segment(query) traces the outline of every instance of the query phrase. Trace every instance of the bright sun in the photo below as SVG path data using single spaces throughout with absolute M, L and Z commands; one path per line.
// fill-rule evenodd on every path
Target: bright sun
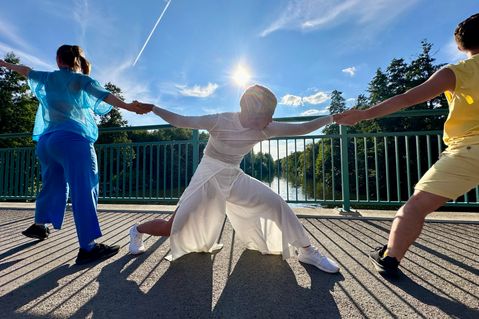
M 246 86 L 250 82 L 251 76 L 250 71 L 244 66 L 240 64 L 236 68 L 232 76 L 233 81 L 238 85 L 242 87 Z

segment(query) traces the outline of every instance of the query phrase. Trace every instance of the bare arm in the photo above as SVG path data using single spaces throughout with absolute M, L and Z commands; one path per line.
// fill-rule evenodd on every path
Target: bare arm
M 31 70 L 31 68 L 22 65 L 18 65 L 6 62 L 4 60 L 0 59 L 0 67 L 4 67 L 8 69 L 16 72 L 23 76 L 27 77 L 29 73 Z
M 453 71 L 448 68 L 443 68 L 435 73 L 425 82 L 403 93 L 390 98 L 366 110 L 350 110 L 338 115 L 335 119 L 338 124 L 347 125 L 353 125 L 360 121 L 370 119 L 381 117 L 429 100 L 447 91 L 454 91 L 456 79 Z
M 150 112 L 152 109 L 152 107 L 144 104 L 142 104 L 135 102 L 131 103 L 127 103 L 118 98 L 114 95 L 110 93 L 107 96 L 104 100 L 104 102 L 117 107 L 125 109 L 129 111 L 134 112 L 138 114 L 144 114 Z
M 314 131 L 324 126 L 333 122 L 333 116 L 325 116 L 307 122 L 299 123 L 289 123 L 273 122 L 265 129 L 269 136 L 288 136 L 303 135 Z
M 159 107 L 152 104 L 145 104 L 141 103 L 142 105 L 149 106 L 153 107 L 153 112 L 167 122 L 174 126 L 179 128 L 202 129 L 209 130 L 215 125 L 216 121 L 216 117 L 211 115 L 201 116 L 184 116 L 164 109 Z

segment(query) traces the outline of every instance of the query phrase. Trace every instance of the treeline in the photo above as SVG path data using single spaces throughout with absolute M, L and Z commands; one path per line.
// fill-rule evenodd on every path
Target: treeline
M 389 200 L 407 199 L 411 186 L 427 168 L 430 160 L 426 154 L 425 146 L 429 143 L 426 137 L 412 138 L 366 138 L 353 138 L 348 142 L 350 191 L 354 200 L 359 193 L 359 199 L 387 199 L 387 192 L 393 194 Z M 339 130 L 338 125 L 328 125 L 322 132 L 327 137 L 316 143 L 307 145 L 304 151 L 294 153 L 280 160 L 281 174 L 286 174 L 298 185 L 302 185 L 309 197 L 341 198 L 341 172 Z M 432 53 L 432 45 L 424 40 L 421 44 L 422 51 L 417 57 L 408 62 L 402 58 L 394 58 L 385 70 L 378 68 L 365 93 L 358 96 L 352 108 L 365 109 L 395 95 L 402 93 L 426 80 L 436 71 L 445 65 L 436 63 Z M 348 133 L 402 132 L 409 131 L 440 131 L 443 127 L 445 116 L 407 118 L 399 117 L 383 118 L 361 122 L 354 126 L 348 128 Z M 447 101 L 442 94 L 438 97 L 410 108 L 409 110 L 418 110 L 447 109 Z M 334 90 L 331 95 L 330 114 L 340 113 L 348 109 L 345 99 L 340 91 Z M 433 162 L 438 156 L 437 146 L 431 153 Z M 295 161 L 299 165 L 285 165 Z M 317 182 L 313 186 L 313 177 Z M 407 175 L 408 168 L 411 175 Z

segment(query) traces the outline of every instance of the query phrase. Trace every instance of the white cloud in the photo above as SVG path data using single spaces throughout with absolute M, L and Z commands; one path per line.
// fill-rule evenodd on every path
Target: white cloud
M 161 105 L 161 101 L 159 97 L 150 90 L 150 85 L 147 81 L 133 77 L 131 69 L 131 57 L 126 57 L 121 61 L 111 61 L 108 66 L 93 69 L 94 71 L 99 70 L 92 76 L 101 82 L 104 86 L 108 81 L 120 88 L 124 97 L 126 102 L 130 102 L 134 100 Z M 129 125 L 133 126 L 142 125 L 150 125 L 163 123 L 162 119 L 153 114 L 139 115 L 123 109 L 119 109 L 123 119 L 127 120 Z
M 302 97 L 289 94 L 283 96 L 280 101 L 280 104 L 286 105 L 297 106 L 303 105 L 302 98 Z
M 215 83 L 208 83 L 207 86 L 194 85 L 193 87 L 188 87 L 185 85 L 177 85 L 178 90 L 179 88 L 179 93 L 184 96 L 199 97 L 203 98 L 211 96 L 216 90 L 219 86 Z
M 312 104 L 314 105 L 323 103 L 331 98 L 329 94 L 325 92 L 320 91 L 312 95 L 305 97 L 303 97 L 303 102 L 308 104 Z
M 301 106 L 305 104 L 311 104 L 315 105 L 323 103 L 328 100 L 330 99 L 330 95 L 326 92 L 318 91 L 312 95 L 303 97 L 294 95 L 288 94 L 282 97 L 280 101 L 280 104 L 284 105 L 297 106 Z
M 349 68 L 342 69 L 342 72 L 346 73 L 350 75 L 352 78 L 355 75 L 356 71 L 356 67 L 352 66 L 353 67 L 347 67 Z
M 328 112 L 328 110 L 326 109 L 321 110 L 315 109 L 310 109 L 301 113 L 301 116 L 313 116 L 327 114 Z
M 79 29 L 74 30 L 79 33 L 75 42 L 87 51 L 91 43 L 91 34 L 94 34 L 95 37 L 102 36 L 108 39 L 110 47 L 116 45 L 114 42 L 124 38 L 125 31 L 122 32 L 120 26 L 128 25 L 117 20 L 109 11 L 101 10 L 99 6 L 94 1 L 86 0 L 74 0 L 69 2 L 57 1 L 48 1 L 44 4 L 42 1 L 43 10 L 54 17 L 68 20 L 68 22 L 73 21 Z M 128 33 L 128 36 L 131 37 L 132 33 Z M 66 11 L 70 14 L 65 14 Z
M 2 57 L 6 54 L 12 52 L 20 58 L 20 62 L 32 68 L 37 69 L 41 69 L 52 70 L 57 69 L 55 65 L 48 63 L 37 57 L 25 52 L 24 51 L 10 46 L 4 43 L 0 42 L 0 53 Z
M 86 33 L 87 28 L 90 20 L 91 14 L 89 9 L 89 5 L 88 0 L 76 0 L 73 7 L 72 11 L 74 20 L 77 22 L 80 28 L 80 42 L 83 47 L 84 45 L 84 41 Z
M 18 33 L 15 26 L 11 24 L 5 19 L 2 16 L 0 19 L 0 34 L 13 43 L 17 46 L 21 47 L 25 49 L 29 49 L 30 47 L 28 44 Z
M 382 26 L 386 25 L 396 17 L 421 0 L 318 0 L 295 0 L 289 1 L 287 6 L 282 10 L 281 14 L 260 33 L 261 36 L 266 36 L 271 33 L 283 29 L 309 31 L 340 24 L 352 21 L 363 26 L 366 25 L 375 25 L 379 30 Z M 389 9 L 394 7 L 394 11 Z
M 301 28 L 306 30 L 309 29 L 315 29 L 322 26 L 327 24 L 335 20 L 342 14 L 356 5 L 358 1 L 356 0 L 345 1 L 341 2 L 336 5 L 334 4 L 330 5 L 330 3 L 322 3 L 328 6 L 327 10 L 328 14 L 324 15 L 317 15 L 313 14 L 308 16 L 305 20 L 301 22 Z M 321 1 L 311 1 L 315 4 Z M 309 12 L 311 13 L 315 11 L 314 10 Z

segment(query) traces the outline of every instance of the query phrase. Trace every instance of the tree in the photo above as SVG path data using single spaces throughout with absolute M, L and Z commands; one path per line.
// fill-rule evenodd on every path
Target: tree
M 104 115 L 100 116 L 100 122 L 98 126 L 101 128 L 125 127 L 128 122 L 122 118 L 122 116 L 119 109 L 114 105 L 110 112 Z M 132 141 L 128 138 L 128 134 L 125 132 L 118 132 L 114 133 L 105 133 L 101 134 L 99 138 L 97 143 L 101 144 L 120 143 L 129 143 Z M 124 99 L 121 89 L 115 85 L 109 82 L 105 86 L 105 88 L 118 98 L 123 101 Z
M 392 96 L 390 92 L 389 93 L 388 80 L 387 75 L 379 68 L 378 68 L 375 75 L 369 84 L 368 89 L 369 96 L 369 100 L 372 105 L 376 104 Z
M 345 99 L 342 96 L 342 92 L 341 92 L 337 90 L 333 90 L 331 94 L 331 103 L 329 107 L 329 110 L 331 114 L 337 114 L 345 111 L 346 109 Z
M 342 92 L 341 92 L 337 90 L 333 90 L 331 94 L 331 102 L 329 107 L 328 108 L 330 114 L 337 114 L 343 112 L 347 109 L 346 106 L 345 100 L 342 96 Z M 328 125 L 324 128 L 323 132 L 326 134 L 338 134 L 339 130 L 337 125 Z
M 386 160 L 388 164 L 390 179 L 396 178 L 396 167 L 390 163 L 408 163 L 411 171 L 420 170 L 415 160 L 408 158 L 405 151 L 407 145 L 409 151 L 423 147 L 427 142 L 425 137 L 412 138 L 404 137 L 394 139 L 390 137 L 377 138 L 372 136 L 350 138 L 348 145 L 348 154 L 356 154 L 357 158 L 349 156 L 349 172 L 351 181 L 355 179 L 357 174 L 357 189 L 363 189 L 368 185 L 386 185 Z M 384 72 L 378 68 L 368 87 L 369 96 L 360 93 L 353 108 L 364 109 L 381 102 L 395 95 L 400 94 L 424 82 L 443 65 L 434 65 L 435 60 L 431 54 L 432 45 L 426 41 L 421 41 L 422 52 L 408 64 L 403 58 L 396 58 L 392 60 Z M 316 196 L 321 192 L 328 195 L 340 193 L 340 179 L 339 146 L 338 139 L 333 136 L 338 134 L 338 126 L 329 125 L 322 131 L 333 138 L 324 137 L 321 142 L 306 148 L 303 152 L 292 154 L 278 161 L 281 165 L 283 171 L 287 171 L 290 176 L 306 176 L 309 180 L 313 174 L 312 169 L 308 164 L 309 158 L 315 157 L 315 167 L 316 181 L 322 180 L 322 184 L 316 183 Z M 440 130 L 443 126 L 444 118 L 435 116 L 407 118 L 388 117 L 361 122 L 347 129 L 349 133 L 371 133 L 380 132 Z M 331 95 L 330 113 L 335 114 L 343 111 L 345 107 L 341 92 L 334 90 Z M 395 193 L 398 185 L 401 189 L 401 194 L 407 194 L 408 189 L 406 171 L 400 170 L 397 183 L 390 180 L 389 184 L 391 193 Z M 443 95 L 428 102 L 414 106 L 410 109 L 426 109 L 447 108 L 447 103 Z M 369 197 L 374 198 L 385 198 L 386 188 L 382 187 L 369 188 Z M 286 161 L 290 162 L 297 157 L 301 167 L 286 167 Z M 422 156 L 419 163 L 420 167 L 427 167 L 427 157 Z M 352 191 L 356 189 L 356 182 L 350 186 Z
M 0 67 L 0 132 L 5 133 L 15 133 L 32 132 L 34 123 L 36 110 L 38 106 L 38 102 L 34 96 L 30 93 L 28 85 L 25 78 L 17 73 Z M 30 137 L 25 138 L 11 139 L 0 139 L 0 147 L 13 147 L 34 145 Z M 21 60 L 12 53 L 8 53 L 5 57 L 5 61 L 14 64 L 19 64 Z
M 427 42 L 426 40 L 421 41 L 422 52 L 410 63 L 406 76 L 408 80 L 408 89 L 418 85 L 424 82 L 428 79 L 438 70 L 444 66 L 444 64 L 435 65 L 434 63 L 435 59 L 431 56 L 432 44 Z M 445 119 L 445 115 L 440 117 L 436 116 L 434 117 L 423 117 L 414 119 L 414 121 L 409 121 L 404 125 L 405 129 L 414 131 L 421 130 L 442 130 L 443 124 Z M 448 105 L 445 96 L 442 94 L 430 100 L 412 107 L 411 109 L 447 109 Z

